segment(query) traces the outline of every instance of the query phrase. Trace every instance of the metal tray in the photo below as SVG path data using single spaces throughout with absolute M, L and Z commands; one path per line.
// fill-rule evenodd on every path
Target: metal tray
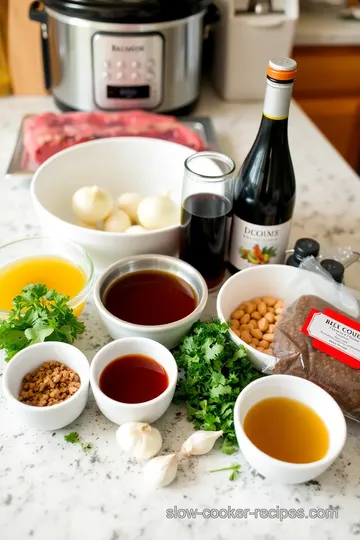
M 34 115 L 26 115 L 22 120 L 15 146 L 10 162 L 7 169 L 6 176 L 20 176 L 32 178 L 37 166 L 30 163 L 23 144 L 23 125 L 26 118 L 33 116 Z M 213 124 L 209 117 L 194 117 L 179 118 L 182 123 L 197 133 L 203 140 L 209 150 L 219 151 L 219 146 Z

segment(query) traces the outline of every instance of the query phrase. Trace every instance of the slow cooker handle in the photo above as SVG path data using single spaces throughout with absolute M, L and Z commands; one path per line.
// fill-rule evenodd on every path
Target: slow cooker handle
M 40 23 L 41 34 L 41 38 L 42 56 L 43 63 L 44 85 L 46 90 L 51 89 L 51 80 L 50 57 L 48 41 L 48 17 L 43 5 L 41 1 L 36 0 L 31 3 L 29 10 L 29 16 L 30 20 L 35 21 Z

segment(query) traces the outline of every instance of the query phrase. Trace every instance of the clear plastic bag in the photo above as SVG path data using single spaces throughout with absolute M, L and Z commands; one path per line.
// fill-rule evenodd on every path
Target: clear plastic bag
M 269 364 L 263 372 L 299 376 L 317 384 L 327 391 L 338 403 L 346 416 L 360 422 L 360 333 L 359 304 L 346 287 L 335 282 L 314 258 L 306 263 L 306 269 L 312 271 L 313 275 L 303 272 L 299 273 L 299 278 L 293 286 L 301 292 L 292 304 L 285 307 L 276 328 L 271 349 L 273 357 L 269 357 Z M 309 278 L 312 282 L 309 288 Z M 305 290 L 311 292 L 303 294 Z

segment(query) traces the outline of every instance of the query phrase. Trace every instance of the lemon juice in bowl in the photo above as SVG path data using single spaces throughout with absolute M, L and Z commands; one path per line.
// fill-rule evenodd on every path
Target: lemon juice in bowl
M 49 289 L 53 289 L 62 294 L 70 297 L 69 305 L 74 311 L 74 315 L 79 315 L 84 308 L 86 299 L 94 280 L 94 271 L 92 262 L 82 248 L 77 245 L 55 239 L 43 237 L 37 237 L 20 240 L 0 247 L 0 317 L 5 318 L 12 307 L 13 298 L 18 295 L 25 286 L 30 284 L 43 283 Z

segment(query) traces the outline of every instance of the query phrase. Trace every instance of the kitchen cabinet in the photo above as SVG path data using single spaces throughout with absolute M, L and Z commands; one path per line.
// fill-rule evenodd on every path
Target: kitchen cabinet
M 319 128 L 351 166 L 360 174 L 360 46 L 323 46 L 319 47 L 301 46 L 294 48 L 293 56 L 298 63 L 298 75 L 294 90 L 294 97 L 300 106 Z
M 48 93 L 44 90 L 40 34 L 39 25 L 29 20 L 28 16 L 30 0 L 9 0 L 8 7 L 8 56 L 14 94 L 34 94 L 36 95 Z

